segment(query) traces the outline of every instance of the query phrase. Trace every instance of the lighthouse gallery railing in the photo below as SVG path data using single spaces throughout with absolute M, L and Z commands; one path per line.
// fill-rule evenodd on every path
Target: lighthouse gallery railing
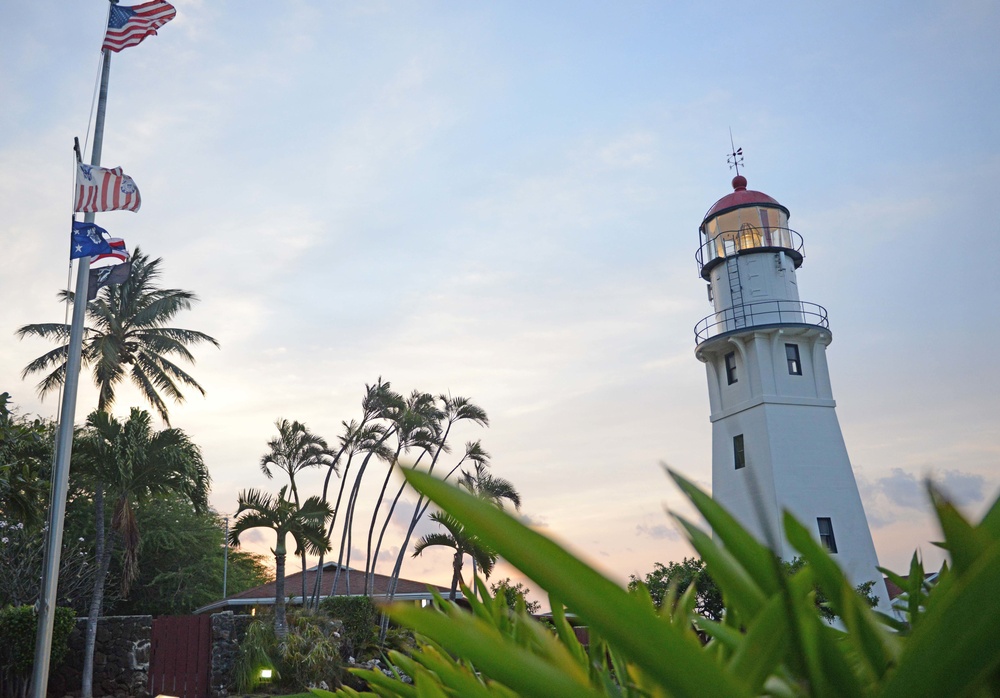
M 705 317 L 694 328 L 697 345 L 705 341 L 719 335 L 755 327 L 784 324 L 807 325 L 829 328 L 828 314 L 825 308 L 817 304 L 799 301 L 781 300 L 770 300 L 734 306 Z

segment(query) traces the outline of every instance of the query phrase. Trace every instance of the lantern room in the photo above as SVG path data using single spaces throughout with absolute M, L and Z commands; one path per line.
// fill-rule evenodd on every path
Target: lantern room
M 699 230 L 701 243 L 697 256 L 701 276 L 708 281 L 712 269 L 728 257 L 751 251 L 783 251 L 793 260 L 795 268 L 801 267 L 803 244 L 801 236 L 788 228 L 789 211 L 773 198 L 761 192 L 747 189 L 747 179 L 740 174 L 731 181 L 734 191 L 717 201 L 706 214 Z

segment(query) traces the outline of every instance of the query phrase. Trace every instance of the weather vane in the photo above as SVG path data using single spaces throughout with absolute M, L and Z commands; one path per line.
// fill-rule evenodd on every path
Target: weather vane
M 740 174 L 739 167 L 744 164 L 742 149 L 742 147 L 737 149 L 734 145 L 731 128 L 730 131 L 730 135 L 732 151 L 727 156 L 727 163 L 731 169 L 735 167 L 737 176 Z

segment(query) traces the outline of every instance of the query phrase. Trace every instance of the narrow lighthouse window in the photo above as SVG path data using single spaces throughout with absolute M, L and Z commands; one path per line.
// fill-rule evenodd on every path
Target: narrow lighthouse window
M 726 370 L 727 384 L 731 385 L 738 381 L 736 366 L 735 352 L 730 352 L 725 355 L 725 366 Z
M 745 467 L 744 437 L 742 433 L 733 437 L 734 459 L 735 469 L 740 469 Z
M 790 375 L 802 375 L 802 368 L 800 360 L 799 348 L 797 344 L 785 344 L 786 357 L 787 361 L 788 371 Z
M 824 517 L 817 518 L 820 540 L 830 553 L 837 553 L 837 548 L 831 519 Z

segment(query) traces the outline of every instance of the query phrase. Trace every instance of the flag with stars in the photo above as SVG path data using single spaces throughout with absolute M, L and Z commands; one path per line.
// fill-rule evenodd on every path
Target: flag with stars
M 175 17 L 177 9 L 163 0 L 152 0 L 152 1 L 133 6 L 111 5 L 108 26 L 102 49 L 118 52 L 125 48 L 139 44 L 148 36 L 157 34 L 157 29 Z
M 106 230 L 92 223 L 73 221 L 72 225 L 71 260 L 84 257 L 112 253 L 112 248 L 110 242 L 111 238 Z
M 99 212 L 119 210 L 137 211 L 141 204 L 139 192 L 133 180 L 119 167 L 108 169 L 82 163 L 77 161 L 77 192 L 74 211 L 79 212 Z

